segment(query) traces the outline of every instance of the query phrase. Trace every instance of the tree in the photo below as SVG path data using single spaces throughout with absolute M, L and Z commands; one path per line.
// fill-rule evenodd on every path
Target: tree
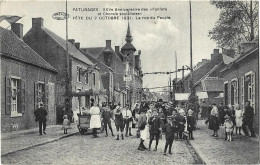
M 210 3 L 220 9 L 220 16 L 216 23 L 214 28 L 213 29 L 209 31 L 209 37 L 217 42 L 218 46 L 223 47 L 230 46 L 228 47 L 234 48 L 239 40 L 251 41 L 252 40 L 257 36 L 258 36 L 258 18 L 259 2 L 250 0 L 251 1 L 218 1 L 212 0 L 214 1 L 210 1 Z

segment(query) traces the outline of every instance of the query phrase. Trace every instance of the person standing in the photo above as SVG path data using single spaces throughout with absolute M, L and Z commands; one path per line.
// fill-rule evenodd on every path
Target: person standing
M 121 107 L 119 106 L 117 106 L 114 111 L 115 124 L 117 132 L 117 136 L 116 140 L 119 140 L 120 131 L 121 133 L 122 141 L 124 138 L 123 133 L 124 129 L 123 114 L 122 116 Z
M 140 143 L 138 149 L 139 150 L 143 151 L 147 149 L 144 144 L 144 140 L 145 142 L 147 132 L 145 128 L 148 126 L 146 126 L 147 122 L 147 118 L 146 113 L 145 115 L 147 109 L 146 108 L 142 108 L 140 112 L 140 114 L 138 120 L 138 128 L 140 132 Z
M 186 120 L 185 117 L 185 113 L 180 113 L 177 120 L 179 122 L 178 125 L 178 131 L 179 135 L 178 135 L 181 140 L 183 139 L 183 134 L 185 127 Z
M 226 115 L 224 111 L 224 107 L 222 102 L 221 102 L 218 108 L 219 114 L 219 121 L 220 125 L 223 125 L 225 120 L 224 119 L 225 114 Z
M 103 111 L 102 116 L 105 129 L 106 133 L 105 137 L 106 135 L 106 137 L 108 136 L 107 129 L 107 124 L 111 132 L 112 136 L 114 136 L 113 131 L 111 126 L 111 122 L 112 114 L 110 110 L 108 105 L 105 104 L 101 106 L 105 107 L 103 109 Z
M 213 130 L 214 132 L 215 133 L 211 136 L 218 137 L 219 123 L 218 118 L 218 114 L 219 116 L 218 110 L 215 103 L 213 103 L 212 106 L 211 114 L 209 122 L 209 129 Z
M 64 118 L 63 123 L 64 134 L 67 134 L 67 129 L 70 128 L 70 121 L 68 119 L 67 115 L 64 115 L 63 120 Z
M 91 117 L 90 122 L 90 129 L 93 129 L 93 136 L 94 138 L 98 137 L 97 134 L 97 129 L 101 128 L 101 124 L 100 111 L 99 107 L 97 105 L 97 101 L 96 103 L 93 99 L 93 105 L 90 109 L 90 113 Z
M 172 116 L 168 116 L 167 119 L 167 124 L 165 126 L 165 135 L 166 141 L 163 155 L 166 155 L 167 148 L 169 147 L 169 154 L 172 154 L 171 150 L 173 141 L 175 137 L 174 136 L 175 126 L 173 122 L 172 121 Z
M 201 116 L 202 120 L 205 120 L 207 117 L 207 107 L 205 101 L 203 101 L 201 108 Z
M 246 126 L 248 126 L 249 129 L 251 134 L 251 137 L 256 137 L 253 126 L 254 111 L 253 107 L 250 106 L 250 101 L 246 101 L 245 104 L 246 102 L 245 110 L 244 114 L 243 119 L 242 129 L 245 134 L 245 136 L 249 137 L 247 136 L 249 136 Z
M 41 108 L 37 108 L 34 113 L 35 117 L 35 121 L 38 121 L 39 123 L 39 135 L 42 135 L 42 131 L 45 135 L 46 133 L 46 123 L 47 119 L 46 117 L 48 114 L 45 108 L 44 107 L 44 103 L 42 102 L 39 103 L 40 107 Z
M 156 109 L 153 109 L 152 115 L 153 116 L 149 118 L 148 122 L 150 125 L 150 129 L 149 131 L 150 135 L 149 150 L 150 152 L 151 148 L 151 145 L 153 140 L 155 139 L 156 141 L 156 145 L 154 150 L 152 151 L 157 151 L 157 147 L 159 142 L 159 139 L 161 131 L 161 121 L 160 117 L 159 117 Z
M 194 140 L 193 135 L 193 130 L 195 130 L 195 116 L 194 118 L 192 109 L 189 109 L 188 111 L 187 122 L 187 126 L 188 124 L 187 129 L 189 133 L 189 140 Z
M 128 137 L 128 129 L 129 131 L 129 136 L 132 136 L 131 132 L 132 122 L 133 118 L 132 120 L 132 113 L 130 109 L 129 110 L 129 106 L 130 105 L 126 104 L 124 109 L 122 111 L 123 118 L 124 122 L 125 134 L 126 137 Z
M 239 135 L 243 135 L 241 133 L 242 121 L 243 117 L 243 113 L 242 108 L 241 110 L 239 104 L 236 105 L 235 115 L 236 129 L 236 133 L 237 135 L 239 130 Z

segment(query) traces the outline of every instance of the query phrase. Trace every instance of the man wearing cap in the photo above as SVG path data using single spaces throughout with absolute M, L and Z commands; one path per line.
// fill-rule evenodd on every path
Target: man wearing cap
M 150 151 L 152 142 L 154 139 L 154 137 L 156 141 L 156 145 L 154 150 L 152 151 L 157 151 L 157 147 L 159 142 L 159 139 L 161 131 L 161 127 L 162 125 L 160 117 L 159 117 L 156 109 L 153 109 L 152 113 L 152 117 L 149 118 L 148 122 L 150 125 L 150 131 L 149 129 L 150 135 L 149 149 Z
M 114 136 L 113 131 L 111 125 L 112 112 L 109 110 L 109 106 L 108 105 L 104 103 L 102 106 L 103 108 L 102 116 L 105 129 L 106 133 L 105 137 L 106 135 L 106 137 L 108 136 L 107 129 L 107 124 L 111 132 L 112 136 Z
M 128 128 L 129 130 L 129 136 L 132 136 L 131 132 L 132 122 L 133 121 L 132 117 L 132 113 L 130 109 L 129 108 L 129 104 L 126 104 L 124 109 L 122 109 L 122 113 L 124 122 L 125 131 L 125 135 L 127 138 L 128 134 Z
M 176 124 L 175 126 L 176 122 L 172 122 L 172 116 L 168 116 L 167 119 L 167 124 L 165 126 L 165 131 L 166 129 L 165 133 L 166 141 L 163 155 L 166 155 L 167 148 L 169 147 L 169 154 L 172 154 L 171 150 L 173 141 L 175 137 L 174 132 L 175 132 Z
M 117 132 L 117 136 L 116 140 L 119 140 L 119 133 L 120 135 L 119 129 L 121 132 L 121 136 L 123 140 L 124 138 L 123 133 L 124 129 L 123 116 L 121 111 L 121 107 L 119 106 L 117 106 L 114 111 L 115 120 L 115 124 Z
M 44 109 L 44 105 L 43 102 L 41 102 L 39 103 L 40 107 L 41 108 L 37 108 L 34 113 L 35 117 L 35 121 L 38 121 L 39 123 L 39 135 L 42 135 L 42 130 L 43 128 L 43 133 L 46 134 L 46 123 L 47 119 L 46 117 L 48 113 L 47 112 L 45 108 Z

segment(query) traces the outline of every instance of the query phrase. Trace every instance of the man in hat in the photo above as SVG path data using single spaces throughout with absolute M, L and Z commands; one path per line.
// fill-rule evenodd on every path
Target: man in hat
M 43 133 L 46 134 L 46 123 L 47 119 L 46 117 L 48 113 L 47 112 L 45 108 L 44 107 L 44 103 L 42 102 L 39 103 L 40 107 L 41 108 L 37 108 L 34 113 L 35 117 L 35 121 L 38 121 L 39 123 L 39 135 L 42 135 L 42 131 L 43 129 Z
M 124 109 L 122 109 L 122 113 L 124 122 L 125 131 L 125 135 L 127 138 L 128 134 L 128 129 L 129 131 L 129 136 L 132 136 L 131 131 L 132 123 L 133 119 L 132 116 L 132 112 L 129 108 L 129 104 L 126 104 Z
M 150 135 L 149 150 L 151 149 L 151 145 L 153 140 L 155 139 L 156 141 L 156 145 L 154 150 L 152 151 L 157 151 L 157 147 L 159 142 L 159 138 L 160 136 L 162 123 L 160 117 L 159 118 L 158 113 L 156 109 L 153 109 L 152 113 L 152 117 L 149 118 L 148 122 L 150 125 L 150 129 L 149 131 Z
M 250 101 L 246 101 L 245 111 L 244 114 L 242 128 L 243 131 L 248 138 L 249 135 L 246 127 L 247 125 L 249 129 L 251 134 L 251 137 L 256 137 L 253 126 L 254 112 L 253 106 L 252 108 L 250 105 Z
M 172 154 L 171 150 L 173 141 L 175 137 L 174 132 L 175 132 L 176 124 L 175 126 L 176 122 L 172 122 L 172 116 L 168 116 L 167 119 L 167 124 L 165 126 L 165 131 L 166 129 L 165 133 L 166 141 L 163 155 L 166 155 L 167 148 L 169 147 L 169 154 Z

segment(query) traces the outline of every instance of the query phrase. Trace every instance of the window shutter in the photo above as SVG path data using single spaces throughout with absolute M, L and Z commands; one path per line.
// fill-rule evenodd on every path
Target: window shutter
M 228 104 L 231 104 L 231 84 L 232 86 L 231 82 L 228 82 Z
M 251 106 L 252 106 L 254 110 L 254 114 L 256 114 L 255 107 L 256 109 L 255 104 L 255 73 L 254 71 L 251 75 L 251 81 L 252 91 L 251 96 L 252 100 L 250 101 L 252 101 Z
M 11 113 L 11 79 L 8 75 L 6 78 L 6 100 L 5 98 L 6 102 L 5 113 L 6 115 L 10 115 Z
M 48 112 L 48 108 L 49 96 L 49 87 L 46 81 L 45 83 L 45 108 Z
M 25 81 L 24 80 L 20 80 L 20 94 L 19 92 L 20 100 L 20 104 L 18 109 L 18 113 L 25 113 Z
M 34 105 L 35 111 L 39 106 L 38 107 L 39 101 L 39 87 L 38 82 L 35 82 L 34 85 L 34 93 L 35 93 L 34 97 L 35 95 L 34 100 Z
M 239 104 L 239 93 L 240 95 L 239 90 L 240 92 L 239 88 L 240 82 L 239 84 L 239 79 L 238 77 L 237 82 L 236 95 L 237 100 L 236 101 L 237 104 Z
M 244 106 L 245 100 L 244 95 L 245 97 L 244 92 L 245 92 L 244 85 L 244 76 L 242 76 L 241 81 L 241 102 L 243 113 L 244 111 Z

